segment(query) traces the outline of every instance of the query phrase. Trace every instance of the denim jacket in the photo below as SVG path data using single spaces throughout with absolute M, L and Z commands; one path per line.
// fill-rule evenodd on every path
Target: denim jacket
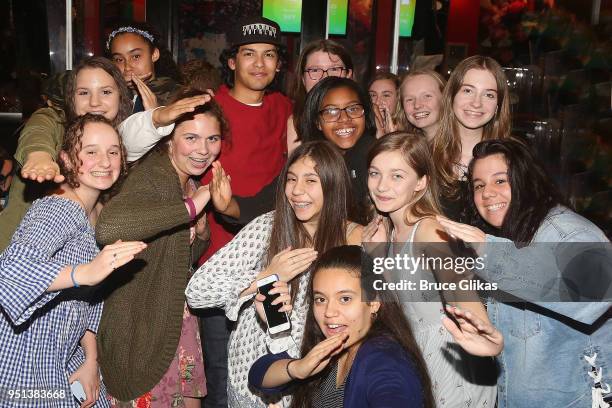
M 498 284 L 498 289 L 520 297 L 517 302 L 504 302 L 491 298 L 488 305 L 488 313 L 492 323 L 503 333 L 505 344 L 503 352 L 498 358 L 501 372 L 498 382 L 498 404 L 499 408 L 566 407 L 608 407 L 603 398 L 609 399 L 612 383 L 612 325 L 609 292 L 602 302 L 539 302 L 536 293 L 538 289 L 555 282 L 562 283 L 559 259 L 566 250 L 563 243 L 574 242 L 582 243 L 609 242 L 605 236 L 593 223 L 562 206 L 557 206 L 550 211 L 535 234 L 532 243 L 547 243 L 550 252 L 544 254 L 542 249 L 535 250 L 532 245 L 518 248 L 507 239 L 487 235 L 485 249 L 485 268 L 480 275 L 490 282 Z M 584 279 L 596 272 L 589 268 L 579 271 Z M 601 282 L 609 291 L 609 276 Z M 524 292 L 526 288 L 534 288 L 533 297 Z

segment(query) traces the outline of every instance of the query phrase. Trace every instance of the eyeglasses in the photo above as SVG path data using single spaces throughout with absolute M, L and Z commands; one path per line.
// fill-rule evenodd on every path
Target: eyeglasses
M 348 69 L 344 67 L 331 67 L 327 69 L 317 68 L 313 68 L 305 69 L 304 72 L 306 72 L 312 81 L 313 80 L 317 81 L 322 78 L 324 73 L 327 76 L 344 77 L 348 73 Z
M 343 110 L 350 119 L 356 119 L 364 116 L 365 110 L 362 104 L 354 104 L 341 109 L 342 108 L 327 108 L 319 111 L 319 113 L 324 122 L 337 122 L 341 115 Z

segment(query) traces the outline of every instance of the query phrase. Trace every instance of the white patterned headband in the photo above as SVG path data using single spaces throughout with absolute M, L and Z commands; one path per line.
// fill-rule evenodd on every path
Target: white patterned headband
M 115 30 L 110 34 L 106 43 L 106 47 L 110 52 L 110 45 L 115 36 L 122 33 L 134 33 L 139 35 L 145 38 L 154 44 L 154 38 L 149 32 L 129 26 L 124 26 L 126 27 L 121 27 Z

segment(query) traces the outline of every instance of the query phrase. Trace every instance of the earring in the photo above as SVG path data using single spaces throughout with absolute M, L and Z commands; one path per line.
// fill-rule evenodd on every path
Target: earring
M 371 320 L 373 321 L 377 319 L 377 312 L 373 312 L 372 314 L 371 312 Z

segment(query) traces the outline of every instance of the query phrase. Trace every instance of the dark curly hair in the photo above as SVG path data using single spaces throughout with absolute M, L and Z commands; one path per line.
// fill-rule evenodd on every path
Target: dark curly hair
M 235 71 L 231 70 L 228 63 L 229 59 L 235 59 L 240 46 L 234 46 L 230 48 L 223 50 L 219 58 L 221 65 L 221 74 L 223 82 L 230 88 L 233 88 L 235 83 Z M 283 45 L 275 47 L 278 55 L 281 70 L 277 72 L 271 84 L 266 89 L 266 91 L 281 91 L 284 81 L 284 68 L 287 64 L 286 49 Z
M 105 124 L 112 128 L 115 133 L 117 133 L 112 122 L 100 115 L 88 113 L 77 118 L 69 124 L 66 130 L 61 151 L 66 155 L 59 155 L 58 163 L 60 168 L 60 172 L 65 178 L 65 182 L 72 188 L 77 188 L 81 185 L 78 180 L 79 169 L 83 162 L 77 157 L 82 149 L 82 140 L 86 125 L 90 123 L 100 123 Z M 119 179 L 122 179 L 127 173 L 126 152 L 121 137 L 117 134 L 120 148 L 121 168 Z

